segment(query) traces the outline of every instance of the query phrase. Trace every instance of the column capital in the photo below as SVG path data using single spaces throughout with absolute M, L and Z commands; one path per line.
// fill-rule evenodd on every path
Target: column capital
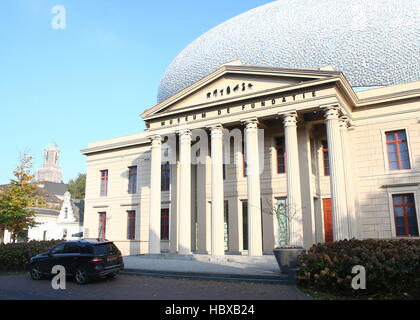
M 152 147 L 160 147 L 162 144 L 163 139 L 162 138 L 160 135 L 156 135 L 149 137 L 149 138 L 152 144 Z
M 279 112 L 279 116 L 283 119 L 283 123 L 285 127 L 288 126 L 296 126 L 298 119 L 298 115 L 296 111 L 290 111 L 292 112 L 280 113 Z
M 182 129 L 176 132 L 179 136 L 180 138 L 180 142 L 191 142 L 192 138 L 192 134 L 190 130 L 188 129 Z
M 340 116 L 342 113 L 342 108 L 338 105 L 328 105 L 326 106 L 322 106 L 321 109 L 322 110 L 324 111 L 324 116 L 326 119 L 327 120 L 338 120 Z
M 351 127 L 351 123 L 350 119 L 347 116 L 343 116 L 339 118 L 340 131 L 341 130 L 346 131 Z
M 340 129 L 343 130 L 354 130 L 356 126 L 354 125 L 353 121 L 350 120 L 348 116 L 345 115 L 341 117 L 340 116 L 339 121 Z
M 206 127 L 209 131 L 210 129 L 211 137 L 221 137 L 223 134 L 223 125 L 219 123 L 220 124 L 214 124 Z
M 248 119 L 241 120 L 241 123 L 246 126 L 244 127 L 248 130 L 253 129 L 258 129 L 258 125 L 259 123 L 258 118 L 250 118 Z

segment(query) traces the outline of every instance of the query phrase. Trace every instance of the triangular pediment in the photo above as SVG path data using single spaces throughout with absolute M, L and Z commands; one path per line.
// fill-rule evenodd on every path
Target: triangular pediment
M 144 112 L 141 116 L 145 119 L 152 117 L 174 112 L 181 110 L 185 111 L 190 107 L 204 106 L 208 104 L 221 103 L 231 100 L 237 99 L 261 92 L 269 91 L 278 88 L 292 87 L 305 82 L 314 81 L 339 75 L 339 73 L 334 71 L 306 70 L 277 69 L 272 68 L 224 66 L 209 76 L 159 104 Z

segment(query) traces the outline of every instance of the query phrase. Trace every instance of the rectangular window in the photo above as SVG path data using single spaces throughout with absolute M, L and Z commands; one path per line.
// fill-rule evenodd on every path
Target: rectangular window
M 242 145 L 242 165 L 243 173 L 243 177 L 247 177 L 247 165 L 245 151 L 245 146 L 243 142 Z
M 287 198 L 283 197 L 281 198 L 276 198 L 276 216 L 275 216 L 277 223 L 277 236 L 276 245 L 280 246 L 285 245 L 289 243 L 288 239 L 289 235 L 289 224 L 287 212 Z
M 395 131 L 386 132 L 386 140 L 388 157 L 389 167 L 390 170 L 395 170 L 410 169 L 410 161 L 408 147 L 406 132 L 405 130 L 399 130 Z
M 161 191 L 169 191 L 170 187 L 170 166 L 169 162 L 164 163 L 166 164 L 162 164 L 161 169 Z
M 418 226 L 415 203 L 414 198 L 414 194 L 399 194 L 397 195 L 393 195 L 393 205 L 395 224 L 396 235 L 402 237 L 414 237 L 419 236 Z
M 324 227 L 324 242 L 329 243 L 333 242 L 333 230 L 332 209 L 332 203 L 331 198 L 324 198 L 323 200 L 322 198 L 323 207 Z
M 243 231 L 243 250 L 248 250 L 248 204 L 247 200 L 242 200 L 242 205 Z
M 127 239 L 130 240 L 135 240 L 135 227 L 136 211 L 132 210 L 128 211 L 127 212 Z
M 99 228 L 98 239 L 102 240 L 103 242 L 106 238 L 106 212 L 100 212 L 99 215 Z
M 326 176 L 330 176 L 330 172 L 329 153 L 328 144 L 327 140 L 323 140 L 322 143 L 323 164 L 324 171 L 324 175 Z
M 161 240 L 165 240 L 165 241 L 169 240 L 169 209 L 161 209 Z
M 101 175 L 101 182 L 100 195 L 103 196 L 107 196 L 108 192 L 108 170 L 102 170 L 100 171 Z
M 224 247 L 225 251 L 228 251 L 229 249 L 229 203 L 226 199 L 224 202 Z
M 279 137 L 281 138 L 276 138 L 276 146 L 275 144 L 277 163 L 277 173 L 280 174 L 286 173 L 286 158 L 285 141 L 284 137 Z
M 137 192 L 137 166 L 133 166 L 128 168 L 129 170 L 129 178 L 128 193 L 131 194 L 136 194 Z

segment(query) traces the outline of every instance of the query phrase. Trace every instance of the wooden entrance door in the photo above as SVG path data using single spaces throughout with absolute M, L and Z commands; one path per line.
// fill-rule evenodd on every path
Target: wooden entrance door
M 331 199 L 329 198 L 325 198 L 324 200 L 323 198 L 324 228 L 324 232 L 325 242 L 330 243 L 328 242 L 333 242 L 333 233 L 332 214 L 332 210 Z

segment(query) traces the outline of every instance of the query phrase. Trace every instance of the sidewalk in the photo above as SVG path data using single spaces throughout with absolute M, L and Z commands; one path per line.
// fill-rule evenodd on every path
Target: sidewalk
M 212 256 L 199 254 L 189 255 L 164 254 L 158 255 L 141 255 L 124 257 L 125 269 L 122 273 L 129 274 L 135 274 L 148 275 L 191 278 L 247 281 L 270 282 L 289 283 L 289 276 L 281 274 L 274 256 L 251 257 L 238 255 L 224 256 Z

